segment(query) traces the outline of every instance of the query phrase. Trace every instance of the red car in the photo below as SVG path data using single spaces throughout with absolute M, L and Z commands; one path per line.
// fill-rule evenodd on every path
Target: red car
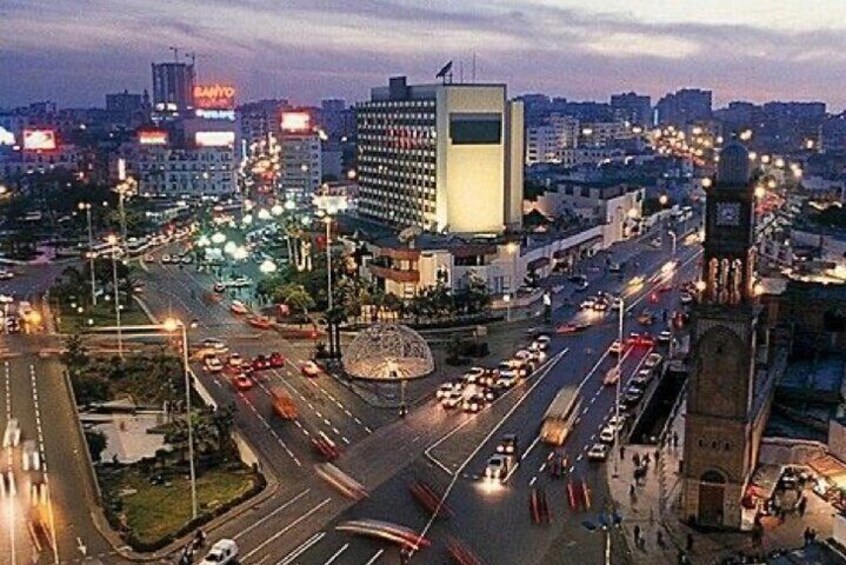
M 239 391 L 243 391 L 250 390 L 253 386 L 253 381 L 246 375 L 242 373 L 239 373 L 232 378 L 232 383 L 235 389 Z
M 280 352 L 274 352 L 269 355 L 270 366 L 274 368 L 284 367 L 286 359 Z
M 628 343 L 633 346 L 640 346 L 647 347 L 654 346 L 656 340 L 648 333 L 632 333 L 629 337 Z
M 312 445 L 315 451 L 324 457 L 328 461 L 333 461 L 339 456 L 340 451 L 336 444 L 330 439 L 323 432 L 319 432 L 317 436 L 312 439 Z
M 271 368 L 271 363 L 269 358 L 263 355 L 259 355 L 251 361 L 251 366 L 254 371 L 259 371 Z
M 563 334 L 569 334 L 578 333 L 585 330 L 590 326 L 587 324 L 583 324 L 570 323 L 559 325 L 556 329 L 556 333 Z
M 301 371 L 304 376 L 311 377 L 316 377 L 320 375 L 321 370 L 319 366 L 313 361 L 305 361 L 301 366 Z

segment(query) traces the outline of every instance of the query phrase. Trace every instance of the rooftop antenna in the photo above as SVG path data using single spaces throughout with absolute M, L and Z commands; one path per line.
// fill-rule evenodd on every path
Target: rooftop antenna
M 178 51 L 179 53 L 179 48 L 175 46 L 170 46 L 169 48 L 173 53 L 175 62 L 177 63 L 179 62 Z
M 439 78 L 442 79 L 442 84 L 452 84 L 452 72 L 453 61 L 451 60 L 443 66 L 440 71 L 436 74 L 435 78 Z

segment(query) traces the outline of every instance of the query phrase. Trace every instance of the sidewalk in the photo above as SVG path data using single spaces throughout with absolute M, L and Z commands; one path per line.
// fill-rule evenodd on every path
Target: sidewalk
M 661 448 L 643 445 L 625 445 L 625 457 L 620 461 L 618 477 L 614 477 L 614 465 L 610 461 L 607 465 L 609 492 L 623 519 L 622 525 L 628 562 L 637 565 L 679 564 L 679 552 L 686 549 L 689 534 L 693 539 L 693 549 L 687 554 L 693 565 L 719 563 L 724 559 L 744 553 L 748 555 L 766 554 L 778 549 L 792 550 L 803 547 L 803 533 L 806 527 L 816 528 L 819 541 L 831 537 L 831 516 L 833 512 L 830 506 L 808 490 L 807 494 L 808 504 L 805 516 L 789 515 L 783 524 L 773 517 L 763 517 L 764 533 L 761 546 L 754 547 L 751 534 L 735 532 L 699 532 L 687 526 L 679 519 L 680 513 L 681 482 L 679 472 L 684 442 L 684 403 L 669 429 L 668 437 L 672 438 L 673 430 L 678 436 L 678 448 L 674 448 L 671 441 Z M 635 453 L 640 458 L 649 455 L 649 469 L 641 484 L 635 485 L 633 497 L 631 491 L 635 466 L 633 460 Z M 639 529 L 645 541 L 643 548 L 635 548 L 634 537 L 635 527 Z M 657 539 L 659 530 L 663 538 L 664 548 L 659 547 Z M 655 453 L 661 453 L 656 466 Z M 621 455 L 618 449 L 613 455 Z

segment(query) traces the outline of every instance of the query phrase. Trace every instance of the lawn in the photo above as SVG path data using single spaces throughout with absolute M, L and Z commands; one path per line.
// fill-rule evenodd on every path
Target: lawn
M 60 330 L 64 333 L 75 333 L 99 326 L 115 326 L 116 322 L 113 302 L 100 301 L 92 310 L 88 310 L 81 313 L 67 306 L 62 307 L 60 323 Z M 135 304 L 121 311 L 121 325 L 138 325 L 151 323 L 148 317 Z M 94 324 L 89 324 L 87 320 L 92 320 Z
M 190 482 L 186 476 L 171 477 L 166 485 L 154 485 L 136 467 L 123 467 L 120 472 L 104 474 L 101 478 L 104 493 L 122 501 L 126 524 L 139 542 L 149 544 L 178 531 L 191 520 Z M 225 470 L 221 469 L 205 471 L 197 480 L 198 513 L 210 512 L 247 492 L 253 486 L 254 475 L 243 467 L 241 470 Z

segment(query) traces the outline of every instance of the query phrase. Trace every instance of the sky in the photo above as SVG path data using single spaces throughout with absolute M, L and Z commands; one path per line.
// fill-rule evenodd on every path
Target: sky
M 716 106 L 732 100 L 823 100 L 836 112 L 846 107 L 844 83 L 846 0 L 241 0 L 49 0 L 0 0 L 0 107 L 10 107 L 40 100 L 54 100 L 61 106 L 103 106 L 106 92 L 138 92 L 151 87 L 150 62 L 173 60 L 172 45 L 196 54 L 199 82 L 226 82 L 237 86 L 239 101 L 283 96 L 295 103 L 312 103 L 335 96 L 352 101 L 366 99 L 372 86 L 386 84 L 389 76 L 407 75 L 412 83 L 431 82 L 443 63 L 454 59 L 454 80 L 470 80 L 474 53 L 478 81 L 507 83 L 510 95 L 539 91 L 576 100 L 607 100 L 610 94 L 632 90 L 652 95 L 654 102 L 665 93 L 686 86 L 713 89 Z

